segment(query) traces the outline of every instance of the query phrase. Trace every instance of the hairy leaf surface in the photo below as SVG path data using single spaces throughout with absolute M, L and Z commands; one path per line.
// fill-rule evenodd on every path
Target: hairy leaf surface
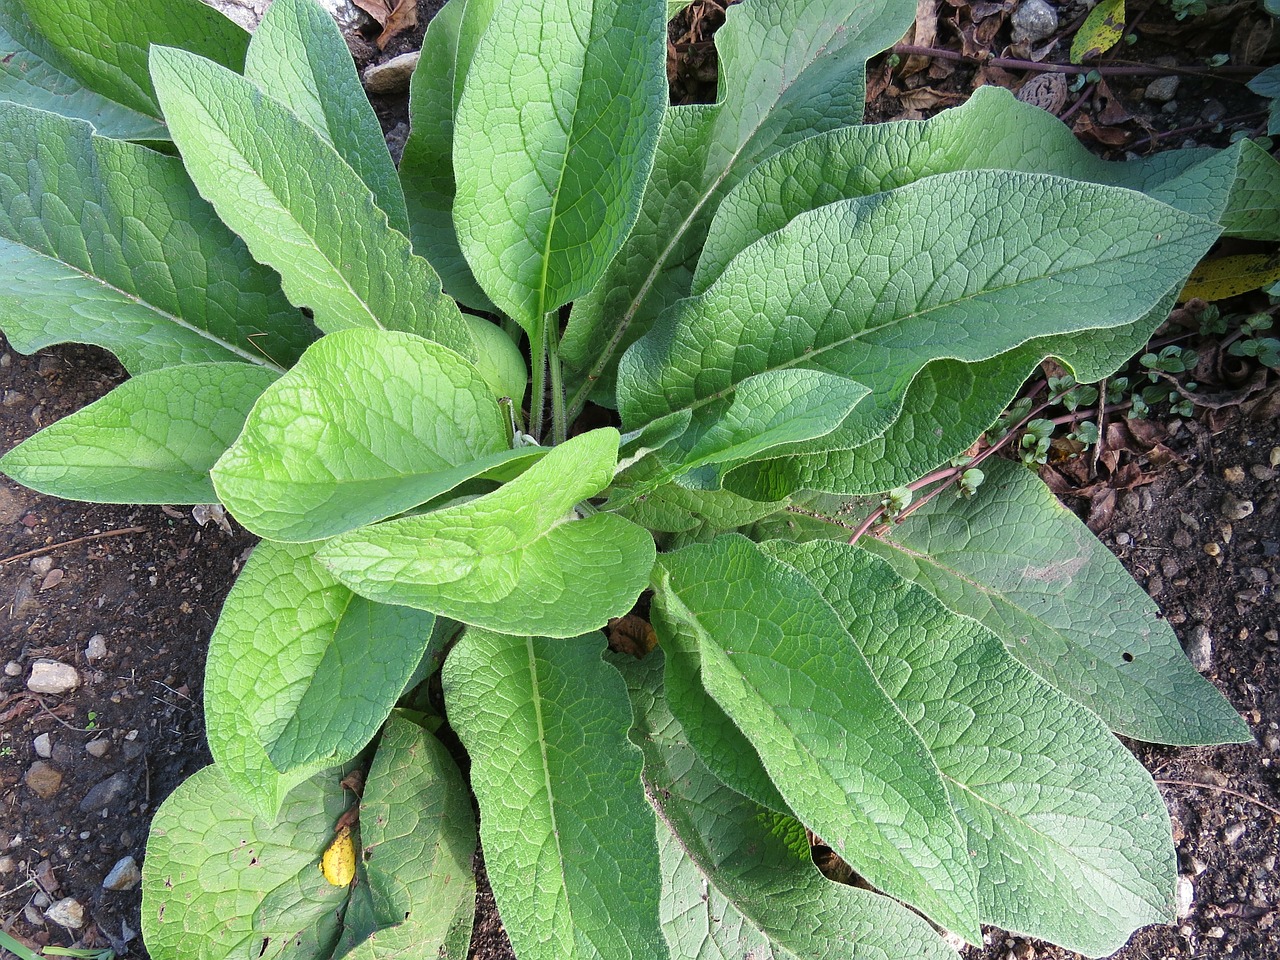
M 314 335 L 314 329 L 282 295 L 275 274 L 254 262 L 242 242 L 225 228 L 196 192 L 178 160 L 129 143 L 94 136 L 88 123 L 9 103 L 0 103 L 0 325 L 15 348 L 26 354 L 60 342 L 92 343 L 112 351 L 131 373 L 180 364 L 236 360 L 280 368 L 291 364 Z
M 617 351 L 646 331 L 663 309 L 687 294 L 696 259 L 718 201 L 756 163 L 785 146 L 818 132 L 860 122 L 864 108 L 866 60 L 902 37 L 915 14 L 911 5 L 893 0 L 848 3 L 843 0 L 749 0 L 728 9 L 724 26 L 715 35 L 720 60 L 718 104 L 671 107 L 663 120 L 654 166 L 636 224 L 612 265 L 587 296 L 577 299 L 563 343 L 563 358 L 573 369 L 604 374 Z
M 1136 927 L 1173 920 L 1175 858 L 1165 806 L 1148 773 L 1099 719 L 1009 657 L 997 637 L 968 618 L 955 615 L 920 586 L 904 583 L 884 562 L 846 544 L 818 540 L 800 546 L 772 540 L 761 548 L 800 571 L 834 608 L 875 675 L 925 743 L 938 764 L 979 874 L 979 896 L 983 922 L 1030 934 L 1097 957 L 1122 947 Z
M 474 346 L 455 303 L 443 295 L 439 281 L 427 262 L 413 255 L 407 238 L 391 229 L 368 187 L 325 138 L 245 79 L 209 61 L 177 49 L 157 48 L 152 55 L 153 73 L 170 128 L 193 180 L 227 223 L 244 238 L 254 255 L 280 272 L 285 291 L 296 304 L 313 309 L 317 326 L 326 332 L 365 327 L 401 330 L 436 340 L 467 357 L 475 356 Z
M 523 960 L 645 960 L 668 957 L 658 923 L 660 877 L 652 814 L 643 800 L 640 751 L 626 739 L 632 713 L 621 677 L 599 658 L 606 644 L 599 633 L 566 640 L 508 636 L 471 629 L 448 656 L 442 675 L 449 719 L 470 754 L 472 784 L 480 809 L 481 835 L 489 878 L 513 946 Z
M 578 518 L 574 506 L 603 490 L 612 478 L 618 450 L 618 432 L 605 428 L 580 435 L 556 447 L 523 474 L 492 493 L 423 515 L 389 521 L 338 536 L 324 546 L 318 556 L 349 588 L 372 599 L 428 609 L 458 621 L 506 633 L 527 633 L 536 629 L 546 636 L 571 637 L 604 625 L 610 617 L 626 614 L 647 582 L 656 551 L 651 537 L 643 528 L 607 512 Z
M 778 790 L 797 816 L 875 886 L 912 904 L 968 938 L 978 939 L 977 877 L 938 768 L 927 747 L 880 686 L 835 613 L 812 584 L 744 538 L 731 536 L 664 555 L 656 585 L 669 623 L 697 643 L 705 688 L 750 740 Z
M 287 106 L 296 116 L 327 140 L 374 194 L 376 205 L 387 215 L 391 228 L 408 235 L 409 221 L 397 172 L 387 147 L 378 119 L 362 87 L 346 43 L 333 18 L 313 0 L 274 0 L 251 38 L 243 75 L 270 97 Z
M 660 0 L 509 0 L 499 6 L 477 46 L 456 111 L 453 156 L 457 188 L 453 214 L 461 247 L 484 291 L 538 341 L 547 313 L 585 294 L 600 278 L 635 221 L 650 168 L 667 96 L 665 65 L 666 5 Z
M 19 0 L 30 20 L 79 79 L 91 89 L 156 120 L 161 116 L 148 68 L 148 54 L 151 44 L 178 46 L 241 72 L 250 35 L 222 14 L 199 0 Z
M 218 502 L 209 475 L 214 463 L 236 439 L 255 400 L 278 378 L 275 370 L 230 362 L 185 365 L 148 371 L 122 383 L 104 397 L 37 433 L 0 458 L 0 469 L 28 487 L 62 498 L 126 504 L 210 504 Z
M 1117 733 L 1151 742 L 1190 744 L 1248 741 L 1246 726 L 1213 686 L 1193 669 L 1168 623 L 1110 552 L 1032 474 L 1018 466 L 994 460 L 983 466 L 988 475 L 978 496 L 967 499 L 938 497 L 880 539 L 864 538 L 866 548 L 889 561 L 900 574 L 924 586 L 949 607 L 988 626 L 1017 660 L 1102 717 Z
M 18 0 L 0 0 L 0 99 L 91 123 L 101 136 L 135 140 L 167 140 L 168 135 L 164 124 L 154 117 L 145 115 L 88 88 L 68 73 L 69 68 L 51 45 L 35 29 Z
M 474 881 L 469 870 L 476 840 L 468 793 L 453 760 L 435 739 L 410 721 L 393 718 L 386 727 L 365 782 L 358 833 L 357 882 L 352 887 L 331 885 L 318 868 L 322 853 L 334 836 L 335 824 L 352 799 L 340 782 L 348 768 L 329 768 L 291 791 L 277 819 L 264 819 L 248 805 L 215 763 L 184 782 L 159 808 L 149 837 L 143 883 L 143 930 L 150 955 L 159 960 L 237 960 L 252 957 L 287 957 L 301 960 L 418 958 L 427 953 L 450 960 L 464 958 L 474 907 Z
M 250 415 L 243 432 L 218 463 L 213 476 L 221 500 L 251 531 L 274 540 L 303 541 L 321 540 L 417 506 L 508 460 L 530 457 L 530 450 L 509 450 L 502 411 L 473 366 L 445 347 L 409 334 L 375 330 L 350 330 L 328 335 L 309 348 L 295 367 L 262 396 Z
M 432 637 L 433 615 L 418 610 L 369 602 L 341 585 L 314 559 L 315 545 L 260 542 L 228 597 L 212 637 L 205 681 L 205 709 L 209 748 L 229 782 L 264 816 L 275 816 L 289 791 L 316 771 L 354 757 L 376 733 L 424 655 Z
M 428 24 L 418 65 L 411 80 L 409 107 L 410 131 L 398 169 L 409 211 L 415 252 L 429 260 L 440 276 L 446 292 L 473 309 L 497 311 L 490 299 L 480 288 L 462 252 L 453 218 L 453 205 L 456 188 L 453 167 L 454 118 L 474 52 L 493 15 L 498 0 L 449 0 Z
M 955 955 L 924 921 L 887 897 L 825 879 L 814 869 L 802 824 L 788 816 L 781 816 L 740 796 L 716 780 L 687 745 L 688 728 L 677 723 L 664 698 L 661 652 L 654 652 L 641 663 L 611 655 L 610 659 L 626 678 L 636 720 L 630 737 L 644 752 L 644 779 L 649 798 L 660 818 L 658 831 L 663 873 L 662 925 L 673 955 L 690 960 L 727 960 L 744 957 L 796 960 L 802 957 L 847 957 L 853 960 L 947 960 Z

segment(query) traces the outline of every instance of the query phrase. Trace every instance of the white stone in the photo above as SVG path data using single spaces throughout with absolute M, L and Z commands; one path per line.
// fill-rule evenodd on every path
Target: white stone
M 16 661 L 8 661 L 4 667 L 4 672 L 7 677 L 19 677 L 23 671 L 21 664 Z
M 51 905 L 45 912 L 44 916 L 52 922 L 69 929 L 79 929 L 85 924 L 84 908 L 75 898 L 64 898 Z
M 1178 919 L 1184 919 L 1190 915 L 1195 896 L 1194 884 L 1191 877 L 1181 873 L 1177 878 L 1175 894 L 1175 899 Z
M 412 51 L 395 57 L 383 63 L 375 65 L 366 70 L 363 77 L 364 85 L 369 93 L 377 95 L 396 93 L 408 90 L 411 78 L 420 57 L 420 51 Z
M 135 860 L 132 856 L 126 856 L 116 863 L 103 881 L 102 885 L 103 889 L 114 891 L 124 891 L 136 888 L 140 884 L 141 874 Z
M 49 733 L 41 733 L 33 739 L 33 749 L 38 756 L 45 759 L 50 759 L 52 752 L 52 743 Z
M 85 655 L 88 660 L 95 661 L 105 658 L 107 655 L 107 648 L 104 635 L 96 634 L 89 639 L 85 651 Z
M 85 746 L 86 752 L 91 756 L 97 758 L 101 758 L 106 755 L 110 747 L 110 740 L 100 738 L 89 742 Z
M 41 658 L 33 663 L 27 686 L 29 690 L 36 693 L 61 694 L 69 692 L 77 688 L 80 683 L 79 674 L 73 666 L 57 661 Z
M 1046 39 L 1058 29 L 1059 21 L 1056 9 L 1046 0 L 1023 0 L 1011 16 L 1013 42 L 1020 45 L 1036 43 Z

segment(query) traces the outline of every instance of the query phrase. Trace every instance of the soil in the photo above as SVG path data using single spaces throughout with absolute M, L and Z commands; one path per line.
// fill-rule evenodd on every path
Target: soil
M 177 784 L 209 761 L 200 709 L 204 653 L 218 610 L 254 539 L 242 530 L 181 508 L 90 505 L 47 498 L 0 477 L 0 913 L 0 926 L 33 945 L 110 946 L 121 956 L 142 957 L 138 888 L 104 891 L 103 879 L 124 856 L 142 863 L 150 814 Z M 1116 433 L 1111 457 L 1084 469 L 1082 459 L 1045 467 L 1046 479 L 1091 525 L 1159 604 L 1193 658 L 1248 722 L 1257 742 L 1238 746 L 1180 749 L 1130 744 L 1160 785 L 1173 819 L 1185 908 L 1176 925 L 1143 929 L 1117 957 L 1123 960 L 1280 959 L 1280 643 L 1275 592 L 1280 582 L 1280 396 L 1273 373 L 1243 401 L 1183 418 L 1159 411 L 1147 425 Z M 1146 77 L 1112 77 L 1074 92 L 1061 108 L 1087 143 L 1109 154 L 1196 142 L 1222 144 L 1237 130 L 1255 130 L 1260 103 L 1230 85 L 1186 77 L 1174 105 L 1144 99 Z M 112 357 L 88 347 L 58 347 L 25 358 L 0 339 L 0 452 L 107 391 L 125 376 Z M 1020 86 L 1027 75 L 940 58 L 907 67 L 885 58 L 871 64 L 869 119 L 921 116 L 959 101 L 980 81 Z M 1187 32 L 1158 4 L 1140 9 L 1139 42 L 1124 56 L 1139 61 L 1246 43 L 1253 4 Z M 949 2 L 941 8 L 920 3 L 935 19 L 932 39 L 917 31 L 914 42 L 1010 56 L 1008 17 L 1015 4 Z M 672 94 L 684 103 L 714 95 L 714 4 L 701 2 L 672 31 Z M 985 947 L 966 949 L 967 960 L 1072 960 L 1074 953 L 993 930 Z M 480 960 L 505 960 L 512 955 L 487 885 L 482 882 L 471 955 Z M 360 67 L 415 48 L 438 0 L 419 0 L 419 25 L 378 52 L 367 31 L 347 36 Z M 26 681 L 41 658 L 74 667 L 80 685 L 64 694 L 31 694 Z M 69 930 L 44 918 L 45 907 L 71 897 L 84 909 L 84 926 Z M 402 95 L 376 103 L 388 133 L 407 116 Z M 1085 10 L 1063 2 L 1059 43 L 1068 43 Z M 1227 396 L 1256 366 L 1219 382 L 1205 378 Z M 1259 58 L 1244 62 L 1276 62 L 1269 34 Z

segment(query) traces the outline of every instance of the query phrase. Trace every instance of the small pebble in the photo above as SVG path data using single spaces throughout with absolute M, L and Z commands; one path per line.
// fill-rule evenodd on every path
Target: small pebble
M 1206 554 L 1211 557 L 1218 557 L 1222 551 L 1220 545 L 1215 542 L 1211 542 L 1204 544 L 1203 549 Z
M 1276 476 L 1276 468 L 1261 464 L 1255 464 L 1250 466 L 1249 471 L 1252 476 L 1257 480 L 1266 482 L 1273 481 Z
M 1132 536 L 1126 532 L 1121 532 L 1116 534 L 1116 542 L 1120 545 L 1130 545 L 1133 541 Z
M 42 733 L 35 737 L 32 742 L 33 749 L 37 755 L 42 758 L 47 759 L 52 756 L 52 742 L 49 733 Z
M 1144 96 L 1149 100 L 1162 103 L 1167 103 L 1173 100 L 1177 93 L 1180 82 L 1179 76 L 1165 76 L 1152 81 L 1147 85 Z
M 51 904 L 51 899 L 43 891 L 39 891 L 32 897 L 32 902 L 38 909 L 43 910 Z
M 1237 497 L 1228 492 L 1223 498 L 1220 505 L 1220 513 L 1227 521 L 1237 521 L 1242 520 L 1254 513 L 1254 504 L 1251 500 Z
M 75 689 L 80 685 L 80 676 L 73 666 L 53 660 L 41 658 L 33 663 L 27 686 L 29 690 L 36 693 L 55 694 L 63 694 Z
M 17 866 L 15 859 L 10 855 L 0 856 L 0 875 L 7 875 L 12 873 L 16 870 Z
M 97 758 L 101 758 L 105 756 L 109 750 L 110 746 L 110 741 L 106 739 L 96 739 L 86 744 L 85 749 L 90 756 Z
M 39 909 L 35 907 L 34 903 L 29 903 L 23 908 L 23 913 L 27 921 L 34 926 L 38 927 L 43 925 L 43 918 Z
M 1242 467 L 1238 466 L 1230 466 L 1223 470 L 1224 479 L 1231 483 L 1239 483 L 1244 481 L 1245 477 L 1245 473 Z
M 116 863 L 103 881 L 102 885 L 103 889 L 114 891 L 124 891 L 133 889 L 139 885 L 141 878 L 140 871 L 133 856 L 126 856 Z
M 1011 16 L 1012 36 L 1014 44 L 1030 44 L 1045 40 L 1057 30 L 1059 25 L 1057 10 L 1045 0 L 1023 0 Z
M 1193 630 L 1185 649 L 1187 656 L 1197 671 L 1203 673 L 1209 670 L 1212 665 L 1213 646 L 1212 637 L 1208 628 L 1204 625 L 1197 625 Z
M 1245 824 L 1238 822 L 1233 822 L 1224 827 L 1222 833 L 1223 840 L 1229 844 L 1234 844 L 1242 837 L 1246 830 Z
M 1221 926 L 1215 925 L 1206 932 L 1206 937 L 1214 939 L 1221 939 L 1225 937 L 1225 929 Z
M 1280 467 L 1280 445 L 1272 447 L 1269 453 L 1269 464 L 1273 467 Z
M 10 661 L 5 664 L 4 671 L 5 675 L 9 677 L 16 677 L 21 675 L 23 671 L 22 665 L 15 661 Z
M 126 796 L 133 785 L 132 781 L 126 773 L 120 772 L 95 785 L 78 805 L 81 812 L 96 812 L 109 807 Z
M 33 573 L 39 576 L 43 576 L 51 571 L 53 564 L 53 559 L 47 555 L 34 558 L 30 561 L 29 567 Z
M 107 655 L 107 648 L 104 636 L 100 634 L 96 634 L 90 638 L 85 650 L 85 655 L 88 660 L 95 661 L 105 658 Z
M 24 781 L 29 788 L 40 797 L 47 800 L 53 797 L 61 787 L 63 778 L 61 773 L 57 768 L 42 760 L 38 760 L 33 763 L 24 776 Z
M 1191 914 L 1195 892 L 1192 878 L 1184 874 L 1180 874 L 1177 879 L 1175 894 L 1175 899 L 1178 919 L 1184 919 Z
M 51 905 L 44 914 L 50 921 L 68 929 L 80 929 L 84 924 L 84 908 L 75 898 L 64 898 Z
M 420 50 L 399 55 L 385 62 L 371 67 L 365 71 L 363 78 L 364 84 L 369 93 L 380 95 L 395 93 L 408 90 L 412 75 L 420 57 Z

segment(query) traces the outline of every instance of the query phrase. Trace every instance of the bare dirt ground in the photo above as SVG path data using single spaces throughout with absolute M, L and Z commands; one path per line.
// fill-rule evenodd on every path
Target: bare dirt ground
M 138 934 L 140 893 L 123 858 L 141 865 L 150 813 L 183 778 L 208 762 L 200 707 L 205 647 L 223 598 L 254 540 L 235 525 L 199 524 L 188 508 L 85 505 L 47 498 L 0 479 L 0 926 L 34 944 L 112 946 L 120 956 L 146 957 Z M 1187 750 L 1131 745 L 1156 779 L 1171 809 L 1179 858 L 1181 915 L 1176 925 L 1142 930 L 1117 957 L 1126 960 L 1280 959 L 1280 642 L 1275 591 L 1280 582 L 1280 403 L 1275 374 L 1262 373 L 1262 387 L 1219 409 L 1198 408 L 1190 418 L 1164 413 L 1115 437 L 1115 460 L 1084 471 L 1065 463 L 1045 468 L 1046 478 L 1094 527 L 1159 604 L 1197 664 L 1249 722 L 1255 744 Z M 980 81 L 1020 87 L 1045 73 L 977 63 L 986 56 L 1025 57 L 1056 41 L 1046 59 L 1060 61 L 1085 8 L 1063 2 L 1057 32 L 1028 51 L 1010 44 L 1014 3 L 921 2 L 922 19 L 910 41 L 971 59 L 880 57 L 869 70 L 870 119 L 922 116 L 958 102 Z M 1153 77 L 1100 76 L 1069 92 L 1056 109 L 1089 145 L 1112 156 L 1196 142 L 1223 144 L 1234 130 L 1256 130 L 1260 102 L 1241 93 L 1242 74 L 1229 80 L 1182 75 L 1174 98 L 1150 99 L 1145 86 Z M 0 340 L 0 452 L 105 392 L 124 376 L 111 357 L 87 348 L 57 348 L 24 358 Z M 1258 65 L 1277 61 L 1275 42 L 1258 40 L 1256 4 L 1225 5 L 1189 25 L 1174 20 L 1165 7 L 1151 2 L 1130 13 L 1139 43 L 1120 52 L 1132 62 L 1173 55 L 1182 64 L 1217 46 L 1251 53 Z M 683 100 L 713 96 L 715 3 L 702 2 L 671 33 L 673 97 Z M 415 48 L 436 1 L 420 0 L 418 24 L 377 50 L 375 28 L 349 31 L 348 41 L 362 67 Z M 1069 960 L 1074 954 L 993 930 L 985 947 L 968 949 L 967 960 Z M 486 960 L 511 957 L 490 893 L 482 889 L 472 956 Z M 1206 338 L 1173 331 L 1218 366 L 1197 372 L 1225 397 L 1261 371 L 1256 367 L 1227 369 Z M 28 684 L 42 659 L 72 668 L 77 686 L 60 693 L 35 693 Z M 389 133 L 406 117 L 403 92 L 375 100 Z M 61 926 L 47 917 L 75 918 L 69 899 L 83 912 L 80 927 Z

